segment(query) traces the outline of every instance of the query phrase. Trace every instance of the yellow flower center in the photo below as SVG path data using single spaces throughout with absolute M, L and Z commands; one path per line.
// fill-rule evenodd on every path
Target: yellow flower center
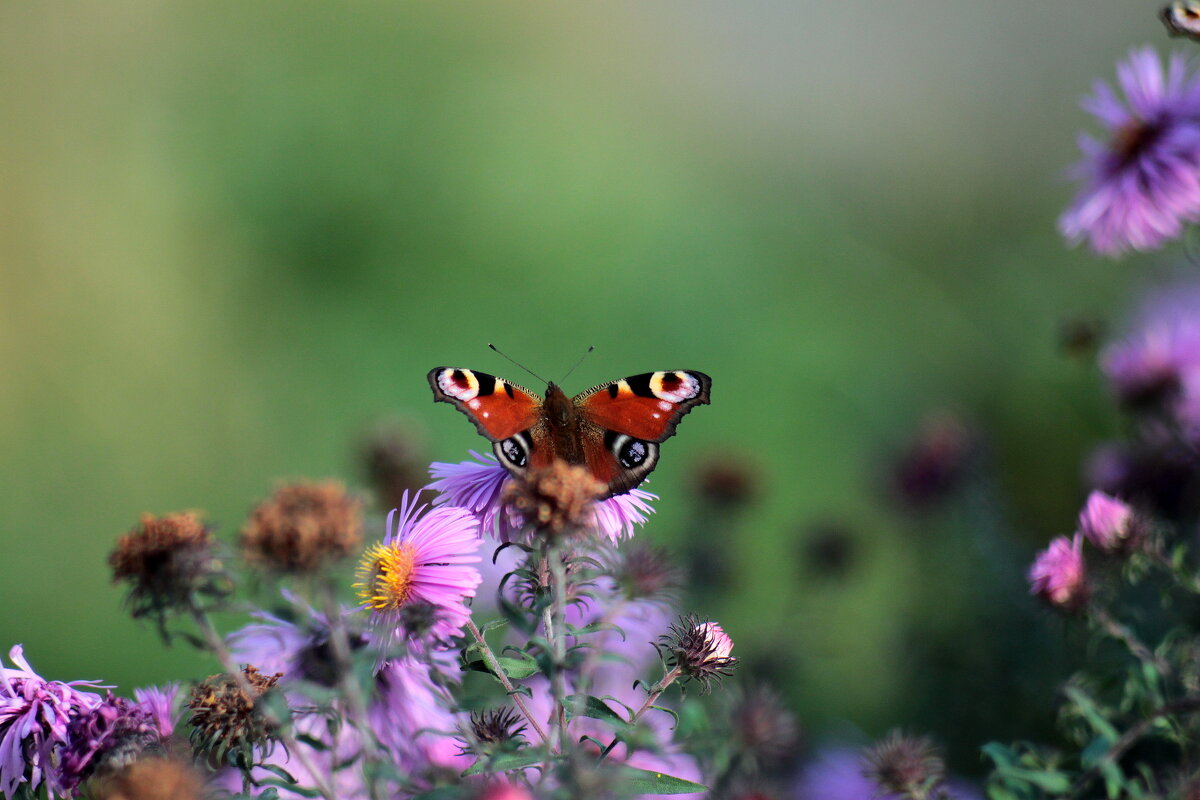
M 390 544 L 379 543 L 373 546 L 364 554 L 357 571 L 358 582 L 354 584 L 360 599 L 370 608 L 377 611 L 395 611 L 405 606 L 410 598 L 416 565 L 416 547 L 410 543 L 394 542 Z

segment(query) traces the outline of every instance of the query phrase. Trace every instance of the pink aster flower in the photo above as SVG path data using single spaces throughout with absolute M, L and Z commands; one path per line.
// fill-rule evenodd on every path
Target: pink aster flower
M 1079 517 L 1079 530 L 1094 546 L 1105 552 L 1117 552 L 1135 544 L 1141 538 L 1142 526 L 1129 505 L 1100 491 L 1093 491 L 1089 496 L 1085 506 Z
M 144 752 L 161 748 L 163 740 L 158 724 L 148 711 L 139 704 L 110 694 L 101 702 L 89 710 L 76 711 L 67 727 L 67 745 L 61 750 L 57 780 L 58 788 L 68 796 L 74 796 L 82 784 L 93 776 L 118 771 L 136 761 Z
M 434 506 L 454 506 L 467 509 L 476 517 L 481 533 L 491 536 L 502 542 L 512 541 L 525 525 L 525 521 L 517 511 L 502 501 L 503 490 L 510 476 L 493 456 L 470 451 L 474 460 L 455 464 L 436 462 L 431 465 L 430 472 L 434 480 L 427 488 L 438 493 Z M 593 505 L 593 526 L 602 537 L 614 542 L 632 536 L 636 528 L 644 524 L 654 509 L 649 504 L 658 496 L 638 489 L 601 500 Z
M 16 665 L 16 669 L 6 668 L 0 660 L 0 792 L 11 799 L 21 784 L 28 784 L 28 790 L 35 790 L 44 783 L 50 798 L 54 798 L 57 784 L 54 761 L 67 742 L 69 723 L 72 715 L 89 712 L 101 703 L 101 697 L 89 691 L 82 691 L 75 687 L 102 688 L 94 681 L 50 682 L 36 674 L 24 657 L 22 645 L 15 645 L 9 652 L 9 658 Z
M 444 642 L 458 635 L 471 615 L 464 601 L 474 596 L 482 576 L 473 564 L 478 562 L 478 520 L 463 508 L 445 506 L 428 509 L 418 505 L 405 494 L 400 508 L 389 512 L 385 540 L 368 549 L 360 563 L 356 587 L 387 652 L 392 643 L 402 638 L 421 646 L 426 632 L 434 640 Z
M 1154 50 L 1148 47 L 1133 51 L 1117 68 L 1118 83 L 1124 94 L 1123 101 L 1107 84 L 1098 83 L 1083 105 L 1105 128 L 1107 142 L 1084 135 L 1079 139 L 1084 158 L 1073 171 L 1085 183 L 1059 222 L 1060 231 L 1072 243 L 1087 239 L 1094 251 L 1115 256 L 1128 249 L 1149 250 L 1181 235 L 1183 224 L 1200 218 L 1200 82 L 1187 72 L 1182 54 L 1170 57 L 1165 72 Z
M 1072 540 L 1062 536 L 1055 538 L 1046 549 L 1037 556 L 1029 571 L 1028 577 L 1032 594 L 1037 595 L 1054 607 L 1068 611 L 1077 610 L 1088 599 L 1088 589 L 1086 571 L 1082 551 L 1083 537 L 1077 533 Z

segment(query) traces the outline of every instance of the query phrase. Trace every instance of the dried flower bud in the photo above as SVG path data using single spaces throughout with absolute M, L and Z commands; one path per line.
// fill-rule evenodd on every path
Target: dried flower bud
M 359 460 L 367 481 L 375 491 L 379 506 L 385 510 L 400 506 L 406 492 L 415 493 L 427 483 L 428 476 L 422 454 L 424 450 L 423 439 L 407 426 L 396 422 L 379 425 L 364 436 L 359 448 Z
M 625 597 L 630 600 L 671 601 L 677 597 L 683 586 L 683 571 L 674 561 L 667 550 L 639 541 L 634 541 L 622 547 L 616 554 L 614 576 Z
M 471 713 L 469 730 L 460 753 L 482 755 L 516 750 L 526 744 L 523 732 L 526 727 L 522 722 L 521 718 L 512 708 L 500 708 Z
M 203 800 L 205 794 L 203 780 L 189 764 L 171 758 L 151 757 L 141 759 L 118 774 L 102 781 L 95 785 L 90 796 L 100 800 Z
M 730 655 L 734 643 L 716 622 L 702 621 L 694 615 L 680 617 L 678 624 L 672 625 L 669 633 L 662 635 L 655 645 L 668 668 L 678 669 L 684 678 L 699 681 L 705 693 L 710 690 L 712 681 L 731 674 L 738 660 Z
M 1093 491 L 1089 496 L 1085 506 L 1079 517 L 1079 530 L 1092 544 L 1102 551 L 1111 553 L 1126 552 L 1140 544 L 1148 533 L 1147 527 L 1142 519 L 1136 515 L 1131 507 L 1125 503 L 1100 491 Z
M 243 767 L 253 765 L 255 751 L 266 753 L 272 748 L 274 723 L 261 713 L 259 700 L 276 685 L 282 673 L 266 677 L 253 666 L 249 665 L 242 669 L 243 678 L 250 691 L 245 691 L 237 678 L 227 674 L 211 676 L 193 689 L 188 706 L 193 713 L 190 721 L 194 728 L 192 739 L 197 750 L 207 754 L 210 764 L 217 766 L 228 763 Z
M 733 692 L 730 713 L 730 728 L 739 751 L 743 756 L 759 764 L 776 763 L 794 752 L 800 741 L 800 732 L 795 716 L 787 709 L 778 692 L 764 684 L 746 689 L 739 689 Z
M 713 458 L 703 462 L 696 468 L 693 474 L 694 489 L 701 500 L 714 506 L 730 509 L 740 507 L 750 502 L 756 494 L 758 481 L 753 469 L 744 462 L 726 457 Z
M 593 478 L 586 467 L 569 464 L 557 459 L 548 467 L 530 470 L 524 478 L 511 481 L 504 489 L 504 500 L 541 534 L 554 538 L 573 535 L 592 523 L 592 504 L 606 494 L 608 487 Z
M 1032 593 L 1040 597 L 1050 605 L 1064 611 L 1077 611 L 1085 604 L 1090 594 L 1085 565 L 1082 553 L 1082 536 L 1077 533 L 1072 541 L 1061 535 L 1053 540 L 1045 551 L 1039 553 L 1030 569 L 1028 576 Z
M 362 540 L 361 502 L 348 494 L 344 486 L 334 480 L 318 483 L 298 483 L 283 485 L 253 510 L 241 534 L 241 543 L 246 560 L 281 572 L 312 573 L 358 549 Z
M 924 737 L 906 736 L 900 730 L 895 730 L 864 753 L 864 774 L 878 785 L 881 792 L 919 800 L 932 797 L 934 792 L 943 782 L 945 775 L 944 763 L 930 739 Z
M 214 555 L 215 539 L 194 513 L 177 513 L 160 517 L 144 514 L 138 526 L 120 539 L 107 560 L 113 572 L 113 582 L 128 582 L 127 601 L 135 618 L 153 617 L 162 625 L 167 611 L 186 609 L 200 597 L 220 598 L 229 592 L 221 561 Z

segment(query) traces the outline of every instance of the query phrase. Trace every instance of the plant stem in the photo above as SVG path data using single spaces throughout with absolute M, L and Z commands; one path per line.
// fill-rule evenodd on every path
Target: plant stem
M 1155 655 L 1129 628 L 1116 620 L 1105 610 L 1098 606 L 1094 606 L 1090 609 L 1093 620 L 1111 637 L 1122 643 L 1139 661 L 1154 666 L 1161 674 L 1166 675 L 1170 673 L 1170 667 Z
M 628 722 L 630 726 L 635 725 L 642 715 L 655 704 L 664 691 L 676 680 L 681 673 L 680 668 L 676 667 L 668 671 L 660 681 L 652 688 L 643 704 L 632 716 Z M 600 754 L 598 762 L 603 761 L 621 740 L 617 735 Z
M 378 772 L 379 754 L 373 730 L 369 723 L 365 701 L 359 684 L 354 674 L 349 638 L 332 586 L 326 581 L 321 589 L 330 633 L 330 637 L 339 686 L 346 701 L 351 722 L 359 733 L 365 765 L 365 781 L 370 799 L 379 800 Z
M 191 614 L 209 648 L 217 657 L 226 673 L 233 677 L 242 692 L 254 702 L 257 695 L 206 614 L 197 604 L 191 603 Z M 260 712 L 279 740 L 290 755 L 294 755 L 302 767 L 311 775 L 316 791 L 326 800 L 337 800 L 336 796 L 308 755 L 281 720 L 279 720 L 269 708 L 261 708 Z
M 501 667 L 496 657 L 479 629 L 472 619 L 467 619 L 467 625 L 468 629 L 479 646 L 484 662 L 501 683 L 526 720 L 538 735 L 543 743 L 549 743 L 549 738 L 545 730 L 530 711 L 522 695 L 516 690 L 511 681 Z
M 551 646 L 551 652 L 554 668 L 552 679 L 552 688 L 554 699 L 559 752 L 565 752 L 569 742 L 566 714 L 565 653 L 565 597 L 567 590 L 566 570 L 556 549 L 551 547 L 549 554 L 550 566 L 552 578 L 552 601 L 545 613 L 546 636 Z

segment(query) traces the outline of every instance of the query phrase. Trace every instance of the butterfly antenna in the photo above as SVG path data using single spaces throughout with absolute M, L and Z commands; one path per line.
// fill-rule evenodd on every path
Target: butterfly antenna
M 516 366 L 525 371 L 538 380 L 549 385 L 549 382 L 526 367 L 513 359 L 503 352 L 496 348 L 494 344 L 488 342 L 488 347 L 492 350 L 511 362 Z
M 584 360 L 595 348 L 593 346 L 589 346 L 585 352 L 567 372 L 560 381 L 560 383 L 564 382 Z

